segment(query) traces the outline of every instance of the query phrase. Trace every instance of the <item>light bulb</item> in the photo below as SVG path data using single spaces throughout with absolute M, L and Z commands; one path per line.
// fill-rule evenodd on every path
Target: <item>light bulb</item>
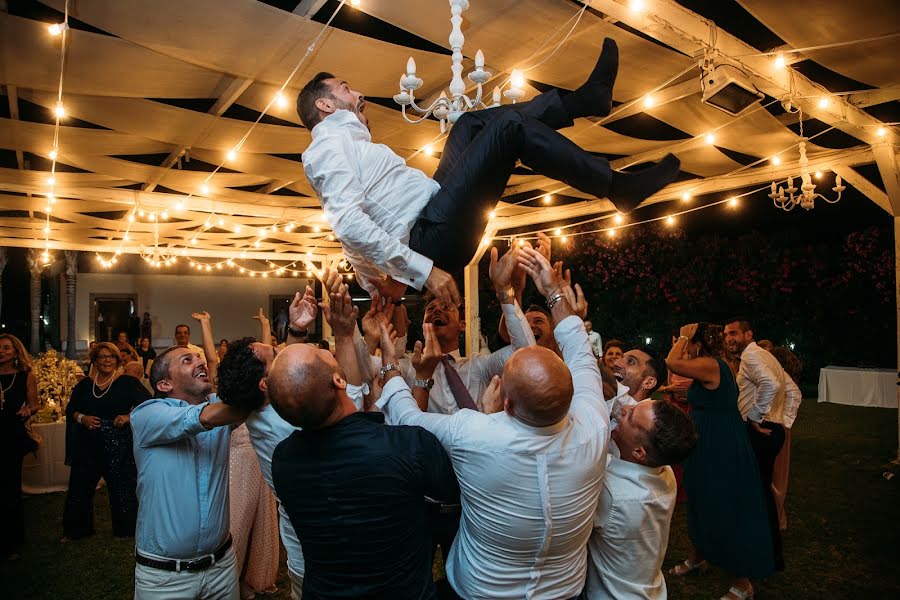
M 688 201 L 691 199 L 691 195 L 690 192 L 683 192 L 681 196 L 681 200 L 684 201 Z
M 50 233 L 51 229 L 49 225 L 48 225 L 44 227 L 44 232 L 48 234 Z
M 731 208 L 734 208 L 738 206 L 738 199 L 735 197 L 733 197 L 729 199 L 728 203 Z
M 772 165 L 776 166 L 780 165 L 782 161 L 781 160 L 779 156 L 773 156 L 771 160 Z
M 489 218 L 492 219 L 496 217 L 496 211 L 493 211 L 493 210 L 489 212 Z
M 825 97 L 822 97 L 818 102 L 818 107 L 821 109 L 827 109 L 830 103 L 829 99 Z
M 612 238 L 615 237 L 616 233 L 616 230 L 614 229 L 608 229 L 607 232 L 608 237 Z
M 331 241 L 335 241 L 335 236 L 332 234 L 331 233 L 328 237 L 328 240 Z
M 129 214 L 129 218 L 128 220 L 133 223 L 135 219 L 133 212 L 130 216 Z
M 234 232 L 236 233 L 240 233 L 242 229 L 240 225 L 238 225 L 234 227 Z
M 275 101 L 278 107 L 282 109 L 288 107 L 288 101 L 286 97 L 280 92 L 275 95 Z
M 784 54 L 778 53 L 775 58 L 774 65 L 776 69 L 783 69 L 786 65 Z
M 50 35 L 55 37 L 61 35 L 66 25 L 65 23 L 53 23 L 48 26 L 48 31 Z
M 126 232 L 123 237 L 123 240 L 126 241 L 130 241 L 130 235 Z
M 675 220 L 674 216 L 668 216 L 666 219 L 666 221 L 667 225 L 671 226 L 675 224 Z
M 705 140 L 707 144 L 711 145 L 715 143 L 715 135 L 712 133 L 707 133 L 705 136 Z
M 320 233 L 321 231 L 321 227 L 319 226 L 314 226 L 313 229 L 315 233 Z
M 820 171 L 816 171 L 814 174 L 815 179 L 819 180 L 822 176 L 822 172 Z
M 882 138 L 886 137 L 886 129 L 883 127 L 879 127 L 876 131 L 877 135 Z
M 521 88 L 524 84 L 524 77 L 518 69 L 514 69 L 511 74 L 510 81 L 512 88 Z
M 55 114 L 58 118 L 62 118 L 65 117 L 66 112 L 63 104 L 60 100 L 56 103 L 55 110 Z
M 616 214 L 613 219 L 614 221 L 617 225 L 622 223 L 624 219 L 622 215 L 620 214 Z
M 434 150 L 433 145 L 430 144 L 424 147 L 424 153 L 428 156 L 433 156 L 434 152 Z
M 229 150 L 226 156 L 227 160 L 232 161 L 236 160 L 237 156 L 237 151 L 234 149 L 230 149 L 232 150 Z
M 58 152 L 56 148 L 53 148 L 48 154 L 49 158 L 52 160 L 56 160 L 57 156 L 58 156 Z
M 195 237 L 190 239 L 190 244 L 195 245 L 196 245 L 197 241 L 197 238 Z
M 560 228 L 558 228 L 554 230 L 555 235 L 560 236 L 562 233 L 562 229 Z
M 561 239 L 561 242 L 565 244 L 568 240 L 567 236 L 563 236 Z
M 655 106 L 656 102 L 652 95 L 649 94 L 644 97 L 643 103 L 645 108 L 651 108 Z
M 52 204 L 55 204 L 57 200 L 54 194 L 48 194 L 47 197 L 48 201 Z
M 362 0 L 351 0 L 351 5 L 355 7 L 357 7 L 360 5 L 361 1 Z
M 175 205 L 176 210 L 183 210 L 184 206 L 184 204 L 182 201 L 178 201 Z
M 630 0 L 629 4 L 629 8 L 634 12 L 641 13 L 646 10 L 646 4 L 645 0 Z
M 205 195 L 210 193 L 210 187 L 207 183 L 203 183 L 200 188 L 202 193 Z
M 525 245 L 525 240 L 524 239 L 520 239 L 519 241 L 518 239 L 518 244 L 520 247 Z
M 144 212 L 141 208 L 139 211 L 138 209 L 138 217 L 143 218 L 145 213 Z
M 224 219 L 220 218 L 218 221 L 218 224 L 220 227 L 224 226 Z
M 48 177 L 46 181 L 49 186 L 54 186 L 56 182 L 55 179 L 55 177 L 51 176 L 49 177 Z

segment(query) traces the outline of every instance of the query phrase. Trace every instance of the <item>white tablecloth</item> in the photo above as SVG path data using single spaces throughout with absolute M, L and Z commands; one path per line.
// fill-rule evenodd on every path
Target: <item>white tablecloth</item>
M 897 408 L 897 374 L 894 370 L 880 369 L 868 369 L 829 366 L 820 370 L 820 374 L 818 390 L 818 401 L 861 406 Z
M 64 464 L 65 455 L 66 423 L 61 421 L 56 423 L 32 424 L 34 432 L 43 437 L 43 443 L 37 453 L 37 457 L 30 453 L 24 458 L 22 480 L 23 492 L 29 494 L 47 493 L 67 490 L 69 478 L 69 467 Z

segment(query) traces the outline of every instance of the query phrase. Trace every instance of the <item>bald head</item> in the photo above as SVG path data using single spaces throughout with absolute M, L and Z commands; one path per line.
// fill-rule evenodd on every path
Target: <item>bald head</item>
M 305 344 L 293 344 L 281 351 L 273 362 L 264 384 L 270 401 L 278 414 L 292 425 L 308 430 L 315 430 L 333 423 L 336 415 L 344 408 L 341 397 L 345 397 L 346 382 L 331 353 Z
M 574 391 L 570 372 L 565 364 L 553 351 L 537 346 L 529 346 L 515 352 L 504 367 L 502 383 L 503 395 L 507 412 L 527 425 L 539 427 L 551 425 L 563 419 L 569 410 Z

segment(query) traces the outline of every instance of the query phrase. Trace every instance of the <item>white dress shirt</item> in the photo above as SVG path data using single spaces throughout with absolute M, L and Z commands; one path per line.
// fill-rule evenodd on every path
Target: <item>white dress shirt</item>
M 302 160 L 306 176 L 318 196 L 336 237 L 342 243 L 345 255 L 354 267 L 361 285 L 371 293 L 374 289 L 368 281 L 384 273 L 400 282 L 421 290 L 432 269 L 432 260 L 408 248 L 411 228 L 440 185 L 422 172 L 409 166 L 386 145 L 373 143 L 368 130 L 350 110 L 338 110 L 317 124 L 311 131 L 312 143 L 303 153 Z
M 598 358 L 602 356 L 603 352 L 603 348 L 601 335 L 597 332 L 592 330 L 592 331 L 588 333 L 588 338 L 592 348 L 593 353 Z
M 589 546 L 589 557 L 586 593 L 588 600 L 662 600 L 667 597 L 665 580 L 661 568 L 668 544 L 670 524 L 675 504 L 677 488 L 673 472 L 669 466 L 652 468 L 609 456 Z
M 637 405 L 637 401 L 630 395 L 630 389 L 617 380 L 617 392 L 614 397 L 606 401 L 606 403 L 610 417 L 610 432 L 617 427 L 617 421 L 621 415 L 621 407 Z M 608 451 L 610 455 L 619 458 L 620 454 L 617 444 L 610 438 L 608 442 Z
M 802 401 L 802 394 L 799 388 L 790 376 L 787 376 L 785 380 L 785 397 L 783 415 L 783 424 L 785 428 L 790 429 L 795 421 L 799 407 Z
M 760 423 L 764 420 L 781 424 L 786 375 L 774 355 L 759 346 L 752 341 L 743 351 L 740 356 L 741 364 L 736 378 L 739 389 L 738 408 L 742 418 Z M 772 415 L 773 401 L 780 396 L 781 404 L 775 403 L 776 411 Z
M 558 423 L 544 427 L 531 427 L 504 412 L 488 415 L 465 409 L 450 416 L 420 412 L 405 382 L 397 376 L 388 382 L 378 403 L 394 423 L 421 426 L 435 434 L 451 457 L 461 490 L 462 512 L 459 531 L 446 563 L 447 578 L 457 593 L 468 599 L 558 599 L 576 597 L 584 586 L 587 564 L 587 546 L 605 468 L 609 417 L 603 398 L 601 377 L 581 320 L 572 315 L 556 326 L 555 335 L 573 379 L 574 393 L 569 414 Z

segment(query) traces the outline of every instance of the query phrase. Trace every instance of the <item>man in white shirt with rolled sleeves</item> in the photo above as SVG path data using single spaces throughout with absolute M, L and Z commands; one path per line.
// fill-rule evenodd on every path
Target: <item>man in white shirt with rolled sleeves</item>
M 674 474 L 668 465 L 684 460 L 696 443 L 697 435 L 691 420 L 676 407 L 663 401 L 646 399 L 636 404 L 623 406 L 620 418 L 611 436 L 620 456 L 609 455 L 589 546 L 589 558 L 585 597 L 589 600 L 663 600 L 668 596 L 661 567 L 666 551 L 677 490 Z
M 504 369 L 500 394 L 502 409 L 490 415 L 466 409 L 449 416 L 420 412 L 404 382 L 397 377 L 389 381 L 378 404 L 393 423 L 422 426 L 436 435 L 450 455 L 460 484 L 463 513 L 459 532 L 446 563 L 447 578 L 456 592 L 466 599 L 576 598 L 582 590 L 587 567 L 587 545 L 605 467 L 609 417 L 602 395 L 601 376 L 582 323 L 561 291 L 564 286 L 544 257 L 530 249 L 523 249 L 519 259 L 547 299 L 556 324 L 555 333 L 566 362 L 551 351 L 534 345 L 515 352 Z

